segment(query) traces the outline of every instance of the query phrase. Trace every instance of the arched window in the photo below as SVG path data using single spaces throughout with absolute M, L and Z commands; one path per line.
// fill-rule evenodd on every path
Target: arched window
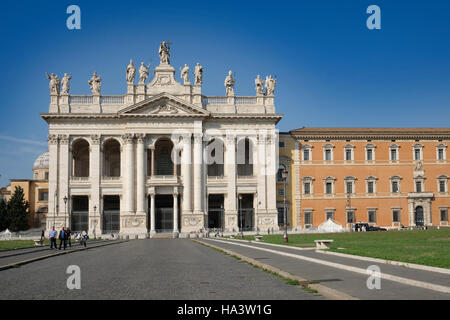
M 238 176 L 253 176 L 253 145 L 250 139 L 246 138 L 240 140 L 237 145 L 237 170 Z
M 90 151 L 89 144 L 85 139 L 81 139 L 74 142 L 72 146 L 72 176 L 77 177 L 89 177 L 89 155 Z
M 223 142 L 219 139 L 213 139 L 206 145 L 206 162 L 208 166 L 208 176 L 224 176 L 224 146 Z
M 103 171 L 105 177 L 120 177 L 121 173 L 121 150 L 120 143 L 114 139 L 110 139 L 104 143 L 103 148 Z

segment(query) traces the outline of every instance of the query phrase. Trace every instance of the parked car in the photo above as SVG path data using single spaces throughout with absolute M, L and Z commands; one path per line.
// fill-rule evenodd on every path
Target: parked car
M 369 231 L 387 231 L 387 229 L 375 226 L 371 226 L 367 223 L 357 223 L 353 226 L 353 230 L 356 231 L 364 231 L 362 230 Z
M 367 230 L 366 228 L 366 231 L 387 231 L 387 229 L 385 228 L 374 226 L 369 226 Z

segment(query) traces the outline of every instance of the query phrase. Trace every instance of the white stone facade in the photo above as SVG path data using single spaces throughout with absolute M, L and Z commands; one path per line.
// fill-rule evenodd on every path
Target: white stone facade
M 246 230 L 261 231 L 278 230 L 276 202 L 276 173 L 278 166 L 278 139 L 275 125 L 283 116 L 275 113 L 273 90 L 270 95 L 259 92 L 255 97 L 240 97 L 232 95 L 217 97 L 203 96 L 201 76 L 196 70 L 196 84 L 191 84 L 184 73 L 184 85 L 175 80 L 175 69 L 168 63 L 162 63 L 154 69 L 154 78 L 148 83 L 134 84 L 134 68 L 131 61 L 127 71 L 127 94 L 115 96 L 104 96 L 96 92 L 89 96 L 72 95 L 51 89 L 49 112 L 41 115 L 49 125 L 49 208 L 47 228 L 69 226 L 73 229 L 87 229 L 91 235 L 118 232 L 123 235 L 151 236 L 158 232 L 170 232 L 177 236 L 216 227 L 226 232 L 238 232 L 240 225 Z M 211 168 L 210 158 L 218 155 L 218 151 L 208 145 L 214 140 L 223 146 L 223 166 Z M 113 215 L 119 208 L 107 202 L 111 199 L 120 199 L 120 214 Z M 246 213 L 238 214 L 240 206 L 244 201 L 247 206 L 241 206 Z M 170 148 L 171 162 L 166 156 Z

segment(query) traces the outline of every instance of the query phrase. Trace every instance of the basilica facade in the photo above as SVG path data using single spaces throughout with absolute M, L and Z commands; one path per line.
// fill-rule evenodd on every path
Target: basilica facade
M 192 84 L 187 64 L 181 71 L 180 82 L 176 80 L 176 70 L 170 63 L 170 49 L 164 41 L 159 48 L 160 63 L 153 71 L 153 78 L 148 81 L 150 68 L 143 63 L 137 69 L 131 60 L 126 70 L 126 94 L 114 96 L 101 95 L 102 78 L 95 73 L 88 82 L 92 95 L 71 95 L 70 90 L 71 76 L 66 75 L 60 80 L 55 74 L 47 75 L 50 81 L 50 112 L 40 115 L 49 124 L 49 179 L 47 228 L 69 226 L 75 231 L 87 230 L 91 235 L 116 234 L 143 237 L 164 233 L 179 237 L 213 228 L 225 232 L 278 230 L 276 194 L 276 175 L 278 168 L 278 137 L 274 126 L 283 116 L 275 112 L 274 95 L 276 80 L 268 76 L 265 81 L 258 76 L 255 81 L 256 95 L 249 97 L 236 96 L 234 90 L 235 79 L 230 71 L 224 82 L 226 96 L 207 96 L 202 93 L 203 68 L 199 63 L 195 67 Z

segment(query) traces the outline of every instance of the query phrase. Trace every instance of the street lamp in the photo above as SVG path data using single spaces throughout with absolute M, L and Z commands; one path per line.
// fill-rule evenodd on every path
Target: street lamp
M 283 238 L 283 242 L 288 242 L 287 226 L 287 222 L 286 203 L 286 183 L 288 175 L 288 172 L 284 167 L 281 173 L 281 177 L 283 181 L 284 187 L 284 193 L 283 191 L 284 199 L 284 222 L 285 228 Z
M 240 218 L 241 224 L 240 229 L 241 227 L 241 238 L 243 238 L 244 237 L 243 232 L 243 222 L 242 205 L 242 198 L 243 198 L 242 194 L 239 194 L 239 206 Z
M 66 195 L 63 199 L 63 200 L 65 204 L 65 219 L 64 226 L 67 227 L 66 221 L 67 217 L 67 201 L 68 199 Z
M 56 216 L 56 212 L 58 204 L 57 203 L 57 193 L 55 190 L 54 195 L 54 209 L 53 222 L 53 226 L 55 226 Z
M 93 233 L 94 235 L 94 239 L 96 239 L 96 228 L 97 224 L 96 215 L 96 210 L 97 208 L 95 204 L 94 206 L 94 229 Z

